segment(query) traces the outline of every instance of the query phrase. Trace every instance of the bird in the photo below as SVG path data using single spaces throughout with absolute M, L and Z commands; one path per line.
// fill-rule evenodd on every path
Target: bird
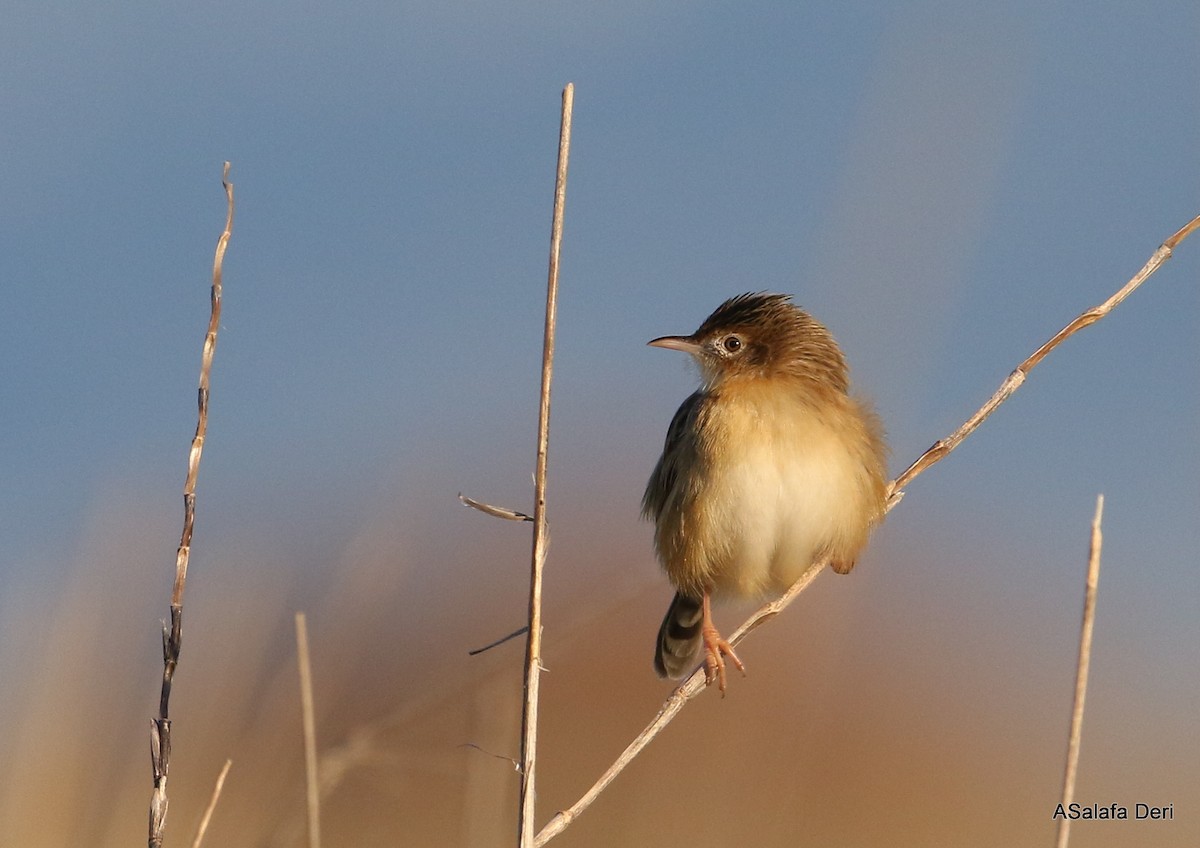
M 808 571 L 827 561 L 836 573 L 848 573 L 885 513 L 888 450 L 881 421 L 869 402 L 851 394 L 846 357 L 827 328 L 781 293 L 749 292 L 725 300 L 691 335 L 658 337 L 647 344 L 688 353 L 699 367 L 702 386 L 681 403 L 669 426 L 663 450 L 648 481 L 642 501 L 643 516 L 654 522 L 654 550 L 676 592 L 658 632 L 654 664 L 659 677 L 681 678 L 691 670 L 703 649 L 706 686 L 716 682 L 723 696 L 726 689 L 726 657 L 745 675 L 745 666 L 713 623 L 712 599 L 777 597 Z

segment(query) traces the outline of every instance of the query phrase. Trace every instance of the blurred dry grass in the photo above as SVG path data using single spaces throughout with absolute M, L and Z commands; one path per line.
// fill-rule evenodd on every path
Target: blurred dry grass
M 368 515 L 334 563 L 306 561 L 301 538 L 285 548 L 247 527 L 246 538 L 198 539 L 176 694 L 168 844 L 186 844 L 226 756 L 235 761 L 205 844 L 217 846 L 300 846 L 304 837 L 303 759 L 291 627 L 295 607 L 309 613 L 324 784 L 323 828 L 326 844 L 512 845 L 518 784 L 511 762 L 467 746 L 515 758 L 520 717 L 520 642 L 469 659 L 465 651 L 511 629 L 522 614 L 527 535 L 456 506 L 450 494 L 443 509 Z M 744 645 L 750 677 L 735 680 L 728 698 L 699 698 L 556 844 L 565 845 L 1014 845 L 1051 841 L 1070 689 L 1075 609 L 1067 613 L 1047 671 L 1037 652 L 1046 635 L 1037 626 L 1015 644 L 1000 611 L 947 607 L 950 597 L 922 596 L 921 580 L 934 578 L 917 545 L 887 529 L 860 571 L 847 578 L 824 576 L 782 619 Z M 0 700 L 0 845 L 30 848 L 80 843 L 100 847 L 142 843 L 149 790 L 148 731 L 157 692 L 159 618 L 169 573 L 174 504 L 149 505 L 110 491 L 79 540 L 74 574 L 53 596 L 8 597 L 2 611 L 4 695 Z M 649 668 L 652 639 L 668 590 L 652 569 L 646 531 L 631 519 L 567 507 L 559 512 L 548 574 L 539 821 L 573 801 L 654 713 L 667 691 Z M 1079 846 L 1197 844 L 1195 769 L 1183 756 L 1170 761 L 1105 736 L 1101 718 L 1086 727 L 1079 800 L 1176 803 L 1175 822 L 1076 824 L 1072 835 Z M 1104 683 L 1102 662 L 1092 705 L 1110 702 L 1124 682 Z M 979 554 L 1003 562 L 1009 551 Z

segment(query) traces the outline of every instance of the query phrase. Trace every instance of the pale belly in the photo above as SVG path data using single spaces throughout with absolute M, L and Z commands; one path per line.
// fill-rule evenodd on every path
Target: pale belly
M 791 414 L 763 415 L 761 406 L 734 407 L 722 423 L 743 438 L 726 440 L 721 461 L 709 464 L 699 498 L 693 552 L 707 583 L 716 595 L 757 596 L 781 593 L 806 571 L 829 556 L 851 563 L 865 542 L 874 514 L 871 473 L 863 463 L 858 431 L 791 410 Z

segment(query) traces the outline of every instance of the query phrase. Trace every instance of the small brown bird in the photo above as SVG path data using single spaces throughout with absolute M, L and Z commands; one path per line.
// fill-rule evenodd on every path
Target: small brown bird
M 712 623 L 711 596 L 761 597 L 780 594 L 812 567 L 827 559 L 836 573 L 848 573 L 885 511 L 887 449 L 879 419 L 868 404 L 851 396 L 844 355 L 827 329 L 781 294 L 746 293 L 727 300 L 690 336 L 661 336 L 648 344 L 688 352 L 699 366 L 703 384 L 677 410 L 669 427 L 663 452 L 649 480 L 643 499 L 643 516 L 654 520 L 657 556 L 677 591 L 658 633 L 654 667 L 660 676 L 681 677 L 690 670 L 703 644 L 707 685 L 716 680 L 724 693 L 726 655 L 741 672 L 745 667 Z

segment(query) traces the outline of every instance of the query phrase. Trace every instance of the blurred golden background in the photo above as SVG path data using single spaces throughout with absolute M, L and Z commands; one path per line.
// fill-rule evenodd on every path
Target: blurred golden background
M 707 692 L 689 707 L 558 841 L 564 845 L 659 844 L 677 839 L 700 845 L 1008 845 L 1050 842 L 1061 775 L 1082 584 L 1087 509 L 1063 533 L 1080 554 L 1073 562 L 1038 562 L 1061 588 L 1054 600 L 1032 585 L 1023 597 L 995 599 L 993 588 L 963 576 L 959 556 L 986 574 L 1038 556 L 1019 541 L 983 527 L 950 526 L 922 513 L 921 488 L 934 480 L 935 469 L 892 515 L 860 569 L 844 579 L 827 572 L 782 616 L 751 636 L 741 653 L 750 668 L 724 699 Z M 512 761 L 518 749 L 522 639 L 473 658 L 466 654 L 521 622 L 528 529 L 465 510 L 448 497 L 375 509 L 326 563 L 305 554 L 306 528 L 284 522 L 265 538 L 200 538 L 186 599 L 184 646 L 174 694 L 168 842 L 188 841 L 225 757 L 234 763 L 206 840 L 209 845 L 291 846 L 304 844 L 303 759 L 291 615 L 305 609 L 310 620 L 327 844 L 512 845 L 518 782 Z M 72 572 L 41 606 L 10 600 L 5 610 L 5 767 L 0 803 L 4 845 L 127 844 L 142 839 L 150 785 L 147 745 L 160 671 L 155 624 L 170 588 L 163 540 L 178 517 L 166 505 L 140 502 L 128 481 L 115 483 L 87 520 Z M 610 501 L 588 497 L 586 481 L 552 479 L 553 546 L 548 568 L 538 825 L 578 797 L 653 715 L 670 690 L 649 668 L 653 638 L 668 590 L 650 562 L 648 531 Z M 1076 822 L 1076 845 L 1184 844 L 1195 835 L 1195 771 L 1186 710 L 1138 719 L 1137 679 L 1113 679 L 1113 666 L 1129 669 L 1106 635 L 1115 613 L 1102 576 L 1096 661 L 1084 739 L 1079 801 L 1175 804 L 1172 822 Z M 941 538 L 938 563 L 923 555 L 923 533 Z M 953 539 L 969 533 L 987 544 L 957 551 Z M 720 616 L 731 624 L 749 610 L 728 608 Z M 437 553 L 451 539 L 456 558 Z

